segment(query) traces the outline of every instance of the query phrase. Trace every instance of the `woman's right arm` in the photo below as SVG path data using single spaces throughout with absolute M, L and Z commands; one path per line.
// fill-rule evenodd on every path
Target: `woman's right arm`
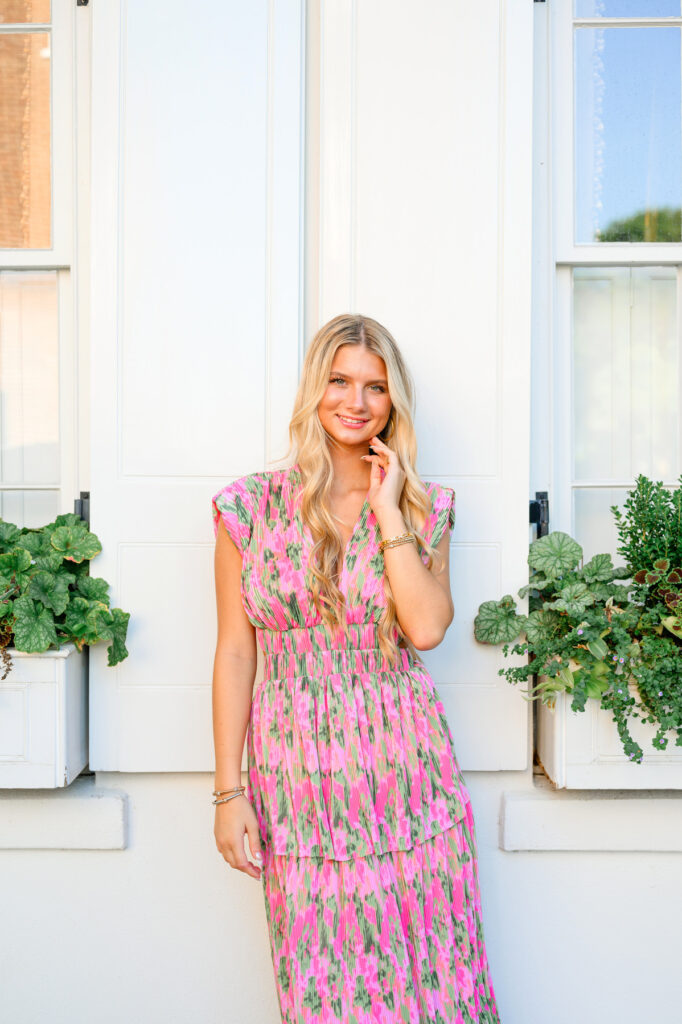
M 241 761 L 249 719 L 257 662 L 256 633 L 244 610 L 240 589 L 242 564 L 241 554 L 220 520 L 217 533 L 215 551 L 215 579 L 218 635 L 214 663 L 212 690 L 213 729 L 215 752 L 215 790 L 225 790 L 241 784 Z M 261 853 L 258 823 L 255 811 L 245 794 L 216 806 L 214 835 L 218 849 L 230 865 L 258 879 L 261 875 L 260 868 L 247 859 L 244 846 L 244 834 L 248 834 L 250 851 L 253 857 Z

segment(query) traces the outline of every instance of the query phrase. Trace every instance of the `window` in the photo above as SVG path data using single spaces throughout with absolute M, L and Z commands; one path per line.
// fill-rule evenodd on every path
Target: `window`
M 21 526 L 39 526 L 72 509 L 79 485 L 77 424 L 84 397 L 79 408 L 77 376 L 79 324 L 83 319 L 75 282 L 79 232 L 75 171 L 86 150 L 83 134 L 79 135 L 74 161 L 74 77 L 84 70 L 74 64 L 74 25 L 84 27 L 81 19 L 74 20 L 75 4 L 63 0 L 0 0 L 0 277 L 0 517 Z M 76 116 L 86 118 L 81 103 Z
M 39 527 L 74 509 L 74 499 L 86 484 L 87 420 L 87 362 L 88 274 L 79 275 L 79 255 L 87 260 L 89 227 L 85 217 L 89 170 L 89 7 L 76 7 L 75 0 L 0 0 L 0 518 L 22 527 Z M 68 656 L 51 652 L 43 659 L 22 658 L 0 689 L 0 789 L 64 787 L 87 763 L 87 693 L 84 655 L 74 649 Z
M 551 110 L 554 250 L 552 254 L 554 327 L 554 457 L 550 512 L 553 528 L 569 531 L 584 546 L 586 559 L 598 550 L 616 552 L 617 541 L 609 505 L 621 503 L 640 472 L 673 485 L 680 472 L 680 393 L 679 324 L 682 253 L 681 213 L 682 205 L 682 6 L 679 0 L 562 0 L 553 6 Z
M 640 473 L 674 486 L 681 471 L 681 408 L 680 311 L 682 307 L 682 67 L 682 5 L 679 0 L 557 0 L 537 5 L 534 190 L 534 332 L 533 343 L 532 474 L 539 489 L 549 489 L 551 529 L 569 532 L 582 545 L 585 562 L 597 552 L 610 552 L 619 565 L 618 540 L 610 505 L 622 503 Z M 670 742 L 667 751 L 654 751 L 646 733 L 631 728 L 646 754 L 642 765 L 629 764 L 610 714 L 591 700 L 582 714 L 570 710 L 570 700 L 561 699 L 554 713 L 535 703 L 537 758 L 556 786 L 579 789 L 682 788 L 682 753 Z

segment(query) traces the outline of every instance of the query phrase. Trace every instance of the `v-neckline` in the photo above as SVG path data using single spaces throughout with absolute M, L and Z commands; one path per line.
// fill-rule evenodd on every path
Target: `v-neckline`
M 345 567 L 348 554 L 353 541 L 358 530 L 362 524 L 366 520 L 370 512 L 369 499 L 367 495 L 364 500 L 363 504 L 355 521 L 349 538 L 342 552 L 341 565 Z M 300 488 L 302 481 L 301 471 L 298 463 L 294 463 L 293 468 L 296 474 L 298 487 Z M 301 517 L 302 526 L 305 532 L 310 536 L 308 525 L 303 522 Z
M 366 497 L 358 515 L 353 525 L 349 538 L 342 551 L 342 564 L 345 564 L 347 555 L 357 531 L 367 514 L 366 510 L 369 505 L 369 499 Z

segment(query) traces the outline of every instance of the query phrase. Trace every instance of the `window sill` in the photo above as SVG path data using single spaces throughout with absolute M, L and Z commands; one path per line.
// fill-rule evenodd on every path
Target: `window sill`
M 501 795 L 499 848 L 509 851 L 605 851 L 682 852 L 682 792 L 670 790 L 609 791 L 591 790 L 571 791 L 555 789 L 547 779 L 541 777 L 530 790 L 508 791 Z
M 0 849 L 117 850 L 127 846 L 126 814 L 127 796 L 121 792 L 98 788 L 94 775 L 76 779 L 65 789 L 48 790 L 18 789 L 0 793 Z

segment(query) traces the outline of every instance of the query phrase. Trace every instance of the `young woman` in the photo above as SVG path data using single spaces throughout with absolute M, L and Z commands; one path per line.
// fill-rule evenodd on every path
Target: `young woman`
M 319 330 L 308 349 L 289 430 L 294 463 L 287 468 L 256 472 L 233 481 L 213 497 L 218 633 L 213 682 L 216 846 L 230 866 L 261 880 L 282 1021 L 289 1024 L 500 1024 L 483 937 L 474 818 L 441 700 L 418 652 L 439 645 L 454 615 L 449 578 L 449 532 L 455 521 L 454 490 L 417 477 L 411 377 L 392 335 L 372 318 L 347 314 L 336 317 Z M 247 728 L 248 787 L 242 787 L 240 765 Z M 258 643 L 263 655 L 263 676 L 253 692 Z

